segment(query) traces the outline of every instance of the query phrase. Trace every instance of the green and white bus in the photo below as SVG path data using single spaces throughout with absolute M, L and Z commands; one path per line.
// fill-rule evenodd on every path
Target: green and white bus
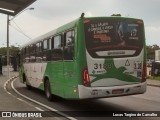
M 47 33 L 24 45 L 21 50 L 20 57 L 20 78 L 22 82 L 26 84 L 27 88 L 34 87 L 45 91 L 46 97 L 50 100 L 56 100 L 58 96 L 67 99 L 78 99 L 101 98 L 110 97 L 131 95 L 136 94 L 143 94 L 146 90 L 146 55 L 145 42 L 144 25 L 142 19 L 128 18 L 119 16 L 101 17 L 83 17 L 83 16 L 77 19 L 54 30 Z

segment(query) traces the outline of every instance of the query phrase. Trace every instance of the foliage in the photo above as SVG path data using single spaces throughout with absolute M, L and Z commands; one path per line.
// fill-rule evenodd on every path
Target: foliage
M 155 50 L 156 50 L 160 49 L 160 47 L 159 46 L 155 44 L 155 45 L 150 46 L 152 45 L 146 46 L 147 52 L 147 59 L 151 59 L 154 60 L 155 58 Z
M 19 47 L 11 46 L 9 49 L 10 55 L 13 56 L 17 56 L 18 52 L 20 51 Z M 7 48 L 6 47 L 2 47 L 1 49 L 0 47 L 0 55 L 7 55 Z
M 147 79 L 154 80 L 159 80 L 160 82 L 160 75 L 159 77 L 155 76 L 151 76 Z

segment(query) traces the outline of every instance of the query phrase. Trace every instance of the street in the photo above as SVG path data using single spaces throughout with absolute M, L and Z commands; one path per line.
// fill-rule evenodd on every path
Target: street
M 115 111 L 116 114 L 116 111 L 160 111 L 160 88 L 158 87 L 154 87 L 148 86 L 147 88 L 147 92 L 144 94 L 128 96 L 111 98 L 105 98 L 89 100 L 76 101 L 70 100 L 63 100 L 63 99 L 58 102 L 49 102 L 48 99 L 47 101 L 43 92 L 36 89 L 28 90 L 26 89 L 25 85 L 19 82 L 19 79 L 17 79 L 13 84 L 17 91 L 26 96 L 45 105 L 55 109 L 71 116 L 75 116 L 73 117 L 77 119 L 91 119 L 91 118 L 96 120 L 97 119 L 98 118 L 94 117 L 95 113 L 95 111 L 100 111 L 98 112 L 105 111 Z M 141 120 L 145 119 L 160 119 L 156 117 L 138 117 L 140 118 L 136 118 Z M 74 112 L 77 111 L 91 111 L 90 113 L 84 112 Z M 106 117 L 100 117 L 99 119 L 106 119 Z M 113 119 L 122 119 L 117 117 L 116 117 Z M 134 117 L 131 119 L 136 119 Z M 72 112 L 67 112 L 67 111 L 71 111 Z M 13 92 L 12 90 L 13 94 L 16 94 Z M 128 119 L 127 117 L 124 118 Z

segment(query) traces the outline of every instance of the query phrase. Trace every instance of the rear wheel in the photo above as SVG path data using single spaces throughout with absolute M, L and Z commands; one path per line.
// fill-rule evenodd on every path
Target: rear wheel
M 46 81 L 45 79 L 44 87 L 46 98 L 50 101 L 54 101 L 55 102 L 59 101 L 59 97 L 53 94 L 52 95 L 50 83 L 48 79 Z
M 45 82 L 45 86 L 44 86 L 46 98 L 50 101 L 52 101 L 53 100 L 53 96 L 51 92 L 51 89 L 49 80 L 47 79 Z
M 31 90 L 32 87 L 29 85 L 28 84 L 26 80 L 26 86 L 28 90 Z
M 23 80 L 25 83 L 28 90 L 31 90 L 31 85 L 28 84 L 26 80 L 25 73 L 23 76 Z

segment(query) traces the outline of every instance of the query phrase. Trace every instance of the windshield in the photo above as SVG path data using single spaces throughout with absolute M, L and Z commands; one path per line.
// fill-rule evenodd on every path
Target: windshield
M 134 56 L 138 55 L 141 51 L 143 47 L 144 40 L 143 27 L 143 22 L 140 20 L 122 19 L 124 20 L 109 20 L 105 19 L 101 20 L 100 19 L 98 20 L 84 20 L 85 34 L 86 44 L 87 50 L 90 55 L 95 58 L 106 57 L 119 57 Z

